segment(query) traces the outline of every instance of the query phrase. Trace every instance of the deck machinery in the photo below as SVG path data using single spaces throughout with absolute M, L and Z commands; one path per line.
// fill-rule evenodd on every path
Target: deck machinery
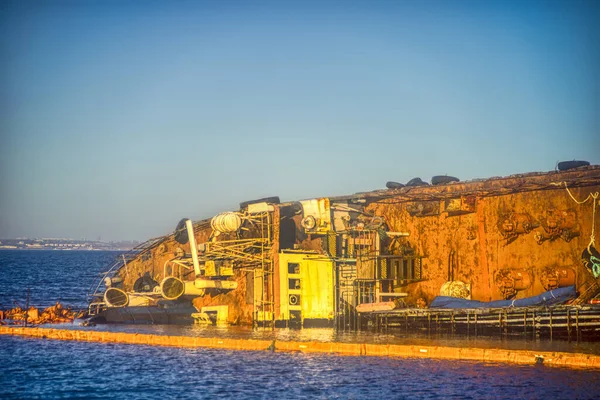
M 573 307 L 591 307 L 599 293 L 600 264 L 594 238 L 600 185 L 600 166 L 584 166 L 566 171 L 534 173 L 466 182 L 438 179 L 437 185 L 402 186 L 346 196 L 316 198 L 294 202 L 281 202 L 275 197 L 242 203 L 239 210 L 221 213 L 210 219 L 197 222 L 182 219 L 172 234 L 151 240 L 116 260 L 90 294 L 90 314 L 110 321 L 250 324 L 273 326 L 334 326 L 340 329 L 358 329 L 366 324 L 389 327 L 390 317 L 414 310 L 414 315 L 428 315 L 428 304 L 438 295 L 485 301 L 523 298 L 575 284 L 579 295 L 570 302 Z

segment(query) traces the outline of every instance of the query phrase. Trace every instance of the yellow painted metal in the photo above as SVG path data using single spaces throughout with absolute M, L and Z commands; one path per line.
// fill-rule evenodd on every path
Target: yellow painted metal
M 222 276 L 233 276 L 233 264 L 228 264 L 221 262 L 216 262 L 212 260 L 207 260 L 204 265 L 204 272 L 205 276 L 209 277 Z
M 301 266 L 301 293 L 302 319 L 333 319 L 333 283 L 332 262 L 324 260 L 309 260 L 304 260 L 303 269 Z
M 219 269 L 219 276 L 232 276 L 234 275 L 233 270 L 233 265 L 229 264 L 230 265 L 222 264 Z
M 280 314 L 277 319 L 284 320 L 290 320 L 290 311 L 300 311 L 302 320 L 309 319 L 333 319 L 334 309 L 333 264 L 331 260 L 321 255 L 302 253 L 281 253 L 279 257 L 280 279 Z M 293 296 L 299 296 L 300 302 L 295 305 Z
M 336 257 L 337 255 L 337 235 L 333 232 L 329 232 L 327 235 L 328 245 L 328 249 L 329 253 L 332 257 Z
M 214 261 L 210 260 L 207 260 L 205 264 L 205 276 L 211 277 L 216 276 L 217 276 L 217 269 Z
M 215 314 L 215 321 L 216 325 L 223 325 L 227 324 L 228 320 L 228 305 L 220 305 L 218 306 L 206 306 L 201 308 L 201 313 L 205 313 L 209 315 L 211 314 Z
M 256 314 L 256 320 L 261 322 L 268 321 L 272 321 L 272 314 L 274 314 L 270 311 L 266 311 L 258 310 Z

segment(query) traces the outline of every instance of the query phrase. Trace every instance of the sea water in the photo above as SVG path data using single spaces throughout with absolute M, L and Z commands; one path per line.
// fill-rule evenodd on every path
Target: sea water
M 171 398 L 264 398 L 279 399 L 302 398 L 344 399 L 461 398 L 527 398 L 582 399 L 600 398 L 600 373 L 594 370 L 459 361 L 339 356 L 316 354 L 301 354 L 176 348 L 118 344 L 59 341 L 6 336 L 0 336 L 0 398 L 86 398 L 115 398 L 138 399 Z M 28 301 L 35 306 L 50 306 L 57 300 L 74 307 L 83 307 L 86 303 L 85 295 L 102 270 L 118 254 L 113 252 L 53 251 L 12 251 L 0 251 L 0 307 L 7 308 L 16 303 L 23 305 Z M 184 334 L 188 335 L 330 341 L 442 344 L 448 345 L 553 349 L 600 354 L 597 344 L 587 343 L 506 341 L 497 339 L 477 339 L 407 336 L 401 334 L 345 333 L 329 329 L 291 330 L 256 330 L 241 328 L 100 325 L 92 329 L 130 331 L 160 334 Z M 62 328 L 84 329 L 71 324 L 63 324 Z

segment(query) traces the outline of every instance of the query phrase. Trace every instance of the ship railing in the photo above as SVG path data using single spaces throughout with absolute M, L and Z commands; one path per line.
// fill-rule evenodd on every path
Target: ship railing
M 88 315 L 90 316 L 94 316 L 99 314 L 105 310 L 106 308 L 106 303 L 102 301 L 103 302 L 91 302 L 88 307 Z
M 131 261 L 148 253 L 153 249 L 171 237 L 171 234 L 159 237 L 150 239 L 125 253 L 119 254 L 100 276 L 98 281 L 93 281 L 88 291 L 87 300 L 91 305 L 94 299 L 102 298 L 103 294 L 103 288 L 106 278 L 113 278 L 117 272 Z
M 183 274 L 182 272 L 182 268 L 190 271 L 194 270 L 193 264 L 184 260 L 177 258 L 168 260 L 164 263 L 163 268 L 163 277 L 165 278 L 173 276 L 181 279 Z
M 371 320 L 376 330 L 399 329 L 433 332 L 441 332 L 492 335 L 500 334 L 505 335 L 531 335 L 536 339 L 543 337 L 551 339 L 555 338 L 579 341 L 583 339 L 597 341 L 600 328 L 600 307 L 592 305 L 581 306 L 565 305 L 550 306 L 487 308 L 442 309 L 414 308 L 397 309 L 385 311 L 375 311 L 367 313 L 367 319 Z
M 579 305 L 587 303 L 591 299 L 597 296 L 600 292 L 600 286 L 595 280 L 585 289 L 581 291 L 580 295 L 570 303 L 574 305 Z
M 368 303 L 377 303 L 386 299 L 389 301 L 395 298 L 403 298 L 408 295 L 405 293 L 396 291 L 396 289 L 401 286 L 396 285 L 397 281 L 393 279 L 355 279 L 353 283 L 357 301 L 356 305 Z M 417 282 L 421 280 L 414 279 L 410 282 Z

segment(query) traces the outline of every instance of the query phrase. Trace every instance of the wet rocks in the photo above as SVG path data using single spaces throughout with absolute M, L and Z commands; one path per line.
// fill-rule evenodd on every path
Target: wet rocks
M 71 322 L 76 318 L 78 313 L 74 311 L 69 307 L 65 308 L 61 303 L 57 302 L 54 306 L 49 307 L 40 312 L 38 308 L 32 306 L 28 309 L 24 309 L 19 306 L 17 306 L 9 310 L 0 310 L 0 323 L 4 325 L 23 325 L 26 323 L 36 325 L 50 323 L 58 323 Z

